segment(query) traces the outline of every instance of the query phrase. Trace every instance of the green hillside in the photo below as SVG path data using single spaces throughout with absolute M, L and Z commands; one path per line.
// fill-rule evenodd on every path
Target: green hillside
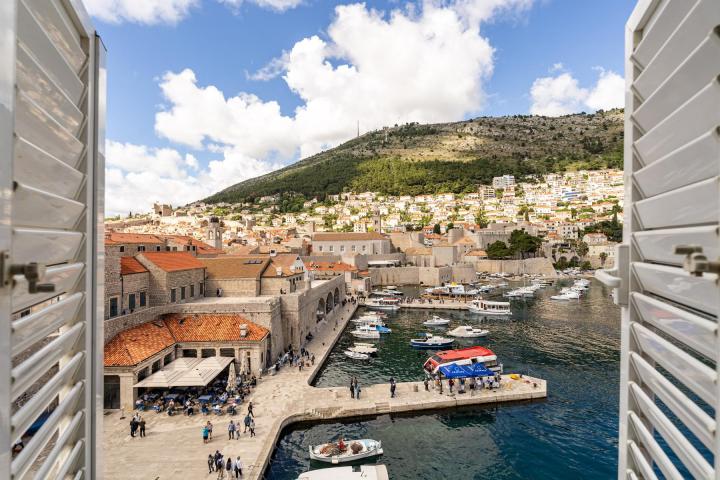
M 531 179 L 533 175 L 581 169 L 622 168 L 623 111 L 618 109 L 592 114 L 577 114 L 560 117 L 525 116 L 483 117 L 460 122 L 428 125 L 408 124 L 371 132 L 271 173 L 236 184 L 206 199 L 210 203 L 251 201 L 258 197 L 286 192 L 295 192 L 309 198 L 349 191 L 376 191 L 393 195 L 451 192 L 458 193 L 476 191 L 478 184 L 489 184 L 494 176 L 513 174 L 520 180 Z

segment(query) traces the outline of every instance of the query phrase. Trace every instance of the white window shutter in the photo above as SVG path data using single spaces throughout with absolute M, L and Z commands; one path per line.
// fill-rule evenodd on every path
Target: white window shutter
M 717 412 L 720 402 L 717 367 L 720 350 L 717 325 L 720 303 L 718 284 L 720 190 L 720 0 L 640 0 L 626 27 L 625 208 L 624 244 L 619 249 L 618 263 L 612 271 L 600 271 L 597 277 L 615 289 L 615 299 L 622 307 L 622 316 L 619 463 L 618 478 L 719 478 L 720 445 L 717 430 Z
M 102 370 L 104 166 L 105 51 L 80 0 L 7 0 L 0 3 L 0 174 L 0 334 L 0 478 L 102 478 L 100 438 L 102 423 Z M 46 420 L 18 455 L 11 455 L 10 448 L 44 415 Z

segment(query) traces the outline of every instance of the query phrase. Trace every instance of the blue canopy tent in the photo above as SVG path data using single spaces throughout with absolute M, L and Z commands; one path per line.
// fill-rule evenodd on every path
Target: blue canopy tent
M 452 364 L 439 367 L 439 373 L 446 378 L 467 378 L 474 377 L 493 376 L 495 372 L 493 372 L 480 363 L 477 363 L 469 365 L 462 365 Z

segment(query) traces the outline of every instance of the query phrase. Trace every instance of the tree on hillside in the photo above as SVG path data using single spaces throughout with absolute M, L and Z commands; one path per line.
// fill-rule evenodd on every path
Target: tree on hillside
M 482 228 L 487 228 L 489 222 L 488 221 L 485 215 L 485 213 L 484 209 L 482 209 L 476 214 L 475 219 L 475 223 L 479 225 L 481 229 Z
M 585 257 L 588 253 L 589 249 L 588 244 L 582 241 L 578 241 L 576 244 L 575 250 L 577 254 L 581 257 Z
M 501 259 L 506 258 L 511 255 L 511 251 L 503 241 L 498 240 L 487 247 L 486 252 L 489 259 Z
M 441 234 L 441 227 L 439 224 L 435 224 L 433 227 L 433 233 L 439 235 Z
M 531 235 L 524 230 L 515 230 L 510 234 L 509 247 L 511 253 L 520 255 L 520 258 L 524 259 L 526 254 L 536 253 L 540 248 L 542 244 L 542 241 L 539 237 Z
M 600 260 L 601 262 L 601 266 L 603 266 L 603 268 L 608 257 L 607 253 L 605 252 L 601 252 L 599 255 Z

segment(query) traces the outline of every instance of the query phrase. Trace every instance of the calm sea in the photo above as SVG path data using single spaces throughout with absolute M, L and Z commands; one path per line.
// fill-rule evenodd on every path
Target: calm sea
M 546 400 L 440 411 L 419 415 L 389 415 L 337 423 L 292 426 L 283 433 L 267 473 L 269 479 L 294 479 L 302 472 L 318 466 L 309 464 L 307 446 L 328 441 L 342 435 L 346 438 L 371 438 L 382 440 L 385 454 L 377 461 L 387 465 L 391 479 L 608 479 L 616 476 L 619 367 L 619 310 L 609 297 L 610 291 L 594 281 L 587 296 L 581 300 L 558 302 L 548 298 L 559 290 L 552 287 L 539 291 L 536 298 L 512 302 L 513 316 L 510 320 L 482 320 L 465 312 L 404 310 L 391 316 L 387 323 L 394 331 L 380 340 L 378 357 L 367 362 L 349 360 L 341 352 L 355 341 L 346 330 L 316 380 L 316 386 L 348 385 L 350 376 L 357 376 L 362 386 L 386 381 L 392 376 L 399 381 L 422 380 L 422 364 L 429 354 L 409 348 L 409 339 L 428 329 L 420 324 L 434 313 L 452 319 L 451 327 L 461 324 L 480 324 L 491 332 L 487 338 L 474 341 L 494 350 L 508 372 L 520 372 L 547 379 L 549 395 Z M 458 346 L 471 346 L 473 341 L 463 340 Z M 417 294 L 417 289 L 406 289 L 407 294 Z

